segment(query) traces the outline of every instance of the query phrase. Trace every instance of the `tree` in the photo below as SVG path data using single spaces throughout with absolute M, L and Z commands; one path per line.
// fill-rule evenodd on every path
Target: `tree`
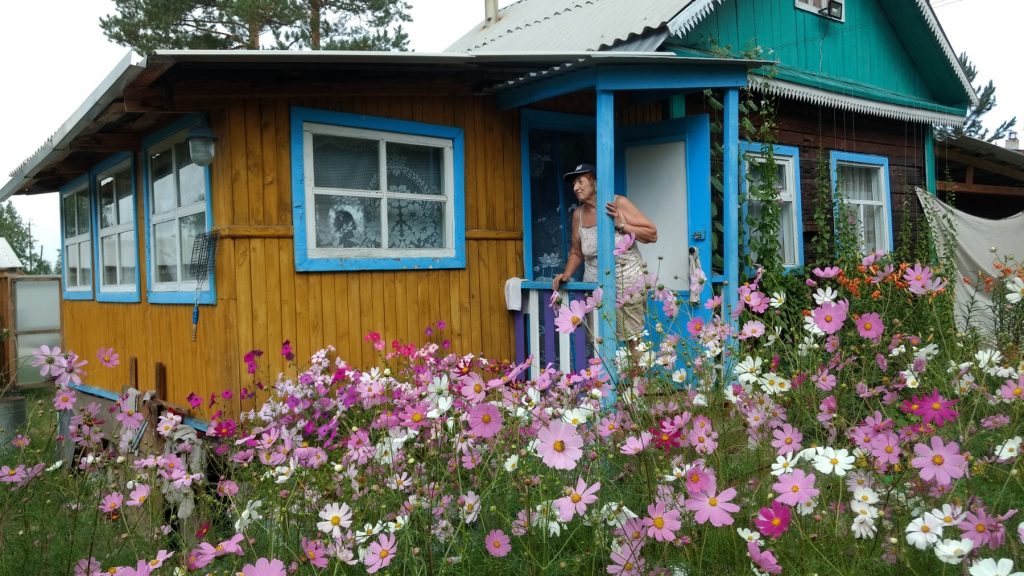
M 11 202 L 7 201 L 0 205 L 0 236 L 6 239 L 22 263 L 24 272 L 28 274 L 51 274 L 55 271 L 50 262 L 42 258 L 41 247 L 37 250 L 36 241 L 32 234 L 30 225 L 25 223 Z
M 988 129 L 983 126 L 981 118 L 996 106 L 995 87 L 993 81 L 989 80 L 986 85 L 975 88 L 979 97 L 978 104 L 969 108 L 967 116 L 963 126 L 953 129 L 943 129 L 938 131 L 939 137 L 956 137 L 965 135 L 988 142 L 992 142 L 1005 138 L 1007 134 L 1016 124 L 1016 116 L 1001 123 L 990 135 Z M 968 57 L 965 51 L 957 57 L 972 87 L 977 75 L 977 70 Z
M 407 11 L 411 8 L 405 0 L 115 0 L 115 13 L 100 19 L 100 27 L 111 41 L 130 47 L 145 55 L 160 49 L 215 49 L 222 50 L 270 48 L 289 49 L 405 50 L 409 39 L 400 24 L 410 20 Z

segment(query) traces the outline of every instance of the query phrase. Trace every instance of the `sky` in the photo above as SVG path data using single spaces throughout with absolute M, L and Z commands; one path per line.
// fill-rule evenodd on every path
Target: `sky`
M 128 52 L 127 48 L 108 42 L 98 25 L 98 18 L 114 12 L 114 0 L 51 0 L 47 2 L 32 1 L 6 2 L 0 10 L 0 124 L 0 178 L 6 183 L 8 174 L 38 149 L 49 135 L 61 126 Z M 1024 126 L 1024 74 L 1020 74 L 1019 53 L 1015 46 L 1024 17 L 1024 0 L 932 0 L 933 6 L 955 52 L 967 52 L 979 72 L 975 85 L 992 78 L 997 89 L 997 107 L 985 117 L 985 124 L 992 129 L 1002 120 L 1016 115 Z M 410 0 L 412 22 L 406 25 L 411 49 L 421 52 L 439 52 L 483 19 L 484 0 Z M 56 193 L 33 196 L 15 196 L 13 202 L 42 246 L 44 257 L 54 262 L 60 245 L 59 209 Z M 513 0 L 498 0 L 502 8 Z

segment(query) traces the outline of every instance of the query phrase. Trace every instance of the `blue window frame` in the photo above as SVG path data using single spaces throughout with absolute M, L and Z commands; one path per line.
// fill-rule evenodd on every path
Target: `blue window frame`
M 145 185 L 144 199 L 146 243 L 147 300 L 152 303 L 163 304 L 188 303 L 215 304 L 216 298 L 213 270 L 200 286 L 189 267 L 196 235 L 211 230 L 213 225 L 210 192 L 210 171 L 208 167 L 200 167 L 192 162 L 186 140 L 188 129 L 203 121 L 199 116 L 188 116 L 173 123 L 143 140 L 144 181 Z
M 75 179 L 60 189 L 61 198 L 62 270 L 63 296 L 65 300 L 91 300 L 93 296 L 93 252 L 92 248 L 94 221 L 89 175 L 86 174 Z
M 90 174 L 96 205 L 96 232 L 94 246 L 94 260 L 96 264 L 96 300 L 103 302 L 140 302 L 138 258 L 138 238 L 135 179 L 135 168 L 132 155 L 126 152 L 112 156 L 94 167 Z
M 295 260 L 297 271 L 406 270 L 410 269 L 465 268 L 464 159 L 464 134 L 460 128 L 297 107 L 291 108 L 292 183 Z
M 741 184 L 746 200 L 743 207 L 745 233 L 744 238 L 749 238 L 751 233 L 750 223 L 761 215 L 760 202 L 749 199 L 749 187 L 762 179 L 758 171 L 749 169 L 752 163 L 763 164 L 766 160 L 768 150 L 765 146 L 770 146 L 776 169 L 776 179 L 775 184 L 780 205 L 779 244 L 781 258 L 786 269 L 795 268 L 804 265 L 799 149 L 793 146 L 771 145 L 756 142 L 740 141 L 740 148 L 743 174 Z M 744 251 L 749 252 L 749 246 L 744 246 Z
M 830 151 L 830 168 L 833 191 L 836 208 L 835 215 L 837 222 L 840 215 L 840 197 L 845 215 L 854 224 L 862 253 L 870 253 L 880 249 L 888 252 L 892 250 L 893 235 L 888 158 L 881 156 L 860 154 L 838 151 Z

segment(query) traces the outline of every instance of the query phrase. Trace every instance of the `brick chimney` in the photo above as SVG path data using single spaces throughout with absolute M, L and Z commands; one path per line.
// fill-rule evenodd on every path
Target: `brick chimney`
M 485 14 L 484 29 L 493 26 L 498 20 L 498 0 L 484 0 L 485 6 Z
M 1018 135 L 1016 131 L 1009 131 L 1007 139 L 1005 143 L 1005 148 L 1012 150 L 1019 150 L 1020 143 L 1019 145 Z

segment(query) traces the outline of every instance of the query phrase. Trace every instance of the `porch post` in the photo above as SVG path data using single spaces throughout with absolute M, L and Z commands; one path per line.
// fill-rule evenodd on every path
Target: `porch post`
M 926 125 L 924 132 L 925 177 L 927 191 L 932 195 L 936 195 L 937 190 L 936 183 L 936 171 L 934 147 L 934 138 L 931 125 Z
M 598 354 L 610 374 L 614 372 L 613 363 L 617 347 L 616 330 L 616 298 L 613 225 L 610 218 L 606 216 L 603 206 L 614 199 L 615 167 L 615 146 L 614 91 L 598 90 L 596 106 L 597 188 L 596 207 L 597 215 L 598 265 L 598 284 L 603 290 L 602 306 L 599 313 L 599 335 L 601 339 L 597 347 Z M 614 396 L 608 400 L 614 402 Z
M 738 157 L 739 137 L 738 104 L 739 92 L 737 88 L 725 89 L 723 129 L 724 164 L 723 171 L 724 199 L 723 203 L 724 221 L 724 269 L 727 282 L 723 289 L 723 320 L 731 322 L 731 315 L 737 300 L 737 291 L 739 284 L 739 232 Z

